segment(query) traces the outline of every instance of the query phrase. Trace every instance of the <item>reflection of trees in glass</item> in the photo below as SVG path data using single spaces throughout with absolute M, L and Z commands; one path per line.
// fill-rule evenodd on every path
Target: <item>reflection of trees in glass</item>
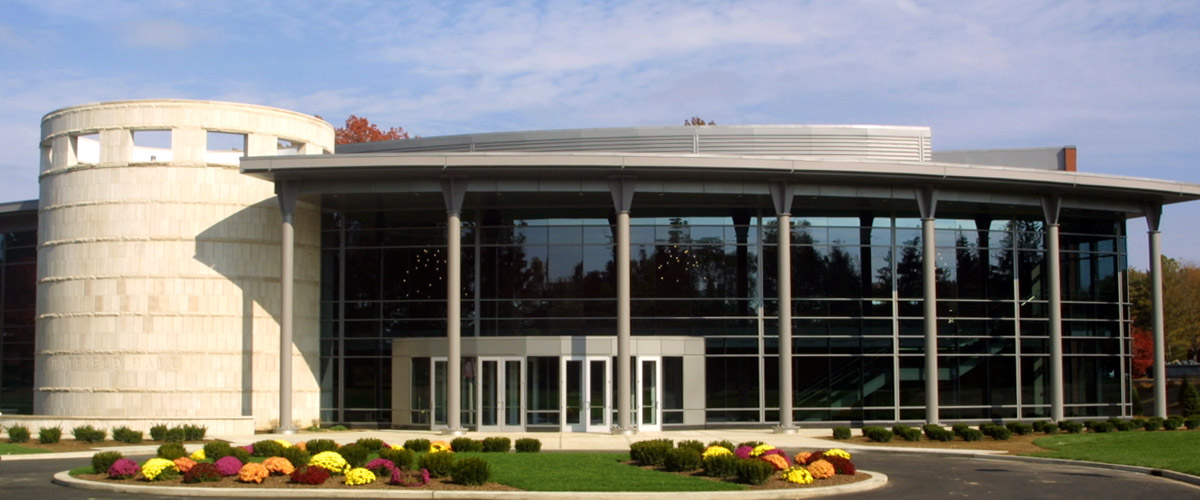
M 745 243 L 749 220 L 735 229 L 738 244 L 729 245 L 721 237 L 692 238 L 689 221 L 679 216 L 668 220 L 666 238 L 652 245 L 639 245 L 634 248 L 631 266 L 634 284 L 634 298 L 751 298 L 757 272 L 757 260 L 753 257 Z M 693 310 L 688 302 L 673 304 L 664 302 L 656 305 L 660 315 L 690 315 Z M 737 315 L 749 315 L 749 301 L 739 301 Z

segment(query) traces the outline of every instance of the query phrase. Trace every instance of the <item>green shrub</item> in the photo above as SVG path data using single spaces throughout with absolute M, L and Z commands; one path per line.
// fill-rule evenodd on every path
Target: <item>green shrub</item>
M 313 455 L 326 451 L 338 451 L 339 447 L 337 443 L 331 439 L 313 439 L 306 442 L 306 450 Z
M 737 447 L 746 446 L 751 447 L 749 448 L 754 448 L 761 445 L 766 443 L 764 443 L 760 441 L 746 441 L 748 442 L 743 442 L 737 445 Z M 733 449 L 736 450 L 736 447 Z
M 124 443 L 135 444 L 141 443 L 143 440 L 143 432 L 139 431 L 135 431 L 125 426 L 120 426 L 112 429 L 112 434 L 113 440 Z
M 340 424 L 332 426 L 328 429 L 331 431 L 346 431 L 349 429 L 345 426 Z
M 184 435 L 184 440 L 189 441 L 197 441 L 202 440 L 206 437 L 207 430 L 206 426 L 198 425 L 186 424 L 181 427 Z
M 124 458 L 122 453 L 117 451 L 103 451 L 94 454 L 91 460 L 91 464 L 96 473 L 103 474 L 107 474 L 110 466 L 118 459 Z
M 725 478 L 734 477 L 737 473 L 737 466 L 740 460 L 736 455 L 730 454 L 712 456 L 703 459 L 702 464 L 703 469 L 706 476 L 718 478 Z
M 741 482 L 753 485 L 763 485 L 775 473 L 775 467 L 771 464 L 762 460 L 738 460 L 736 468 L 736 478 Z
M 1084 429 L 1084 425 L 1078 422 L 1068 421 L 1063 421 L 1065 422 L 1060 422 L 1060 426 L 1069 433 L 1074 434 L 1081 433 Z
M 657 439 L 635 442 L 630 445 L 630 453 L 631 459 L 645 465 L 658 467 L 664 464 L 667 451 L 674 448 L 674 444 L 672 440 L 668 439 Z
M 1094 433 L 1094 428 L 1099 425 L 1100 422 L 1095 420 L 1089 420 L 1084 422 L 1085 429 L 1089 431 L 1093 431 Z
M 22 425 L 17 424 L 9 427 L 8 430 L 8 438 L 10 443 L 24 443 L 29 441 L 30 437 L 30 432 L 28 428 Z
M 1112 418 L 1108 420 L 1114 425 L 1116 430 L 1121 431 L 1130 431 L 1140 427 L 1131 420 L 1125 420 L 1117 418 Z
M 157 457 L 169 460 L 173 460 L 189 455 L 181 443 L 166 443 L 159 446 L 156 453 Z
M 39 428 L 39 443 L 44 444 L 53 444 L 57 443 L 61 440 L 62 432 L 62 428 L 57 426 L 55 427 Z
M 233 448 L 228 442 L 222 441 L 214 441 L 205 444 L 203 448 L 205 456 L 208 460 L 216 461 L 223 457 L 233 455 Z
M 664 460 L 663 466 L 667 471 L 676 472 L 689 472 L 697 470 L 701 468 L 702 464 L 701 452 L 689 447 L 681 447 L 667 450 Z
M 1185 376 L 1177 396 L 1179 404 L 1183 417 L 1188 417 L 1200 415 L 1200 392 L 1195 385 L 1191 384 L 1188 378 Z
M 1194 430 L 1200 427 L 1200 416 L 1194 416 L 1188 418 L 1184 420 L 1185 425 L 1188 430 Z
M 1006 424 L 1006 428 L 1011 432 L 1018 435 L 1028 435 L 1035 431 L 1034 426 L 1026 423 L 1020 422 L 1011 422 Z
M 430 441 L 427 439 L 408 439 L 403 445 L 404 448 L 412 451 L 415 453 L 425 453 L 430 451 Z
M 696 450 L 698 453 L 702 453 L 704 451 L 705 447 L 703 442 L 698 440 L 683 440 L 676 444 L 677 448 L 688 448 Z
M 1105 433 L 1114 432 L 1118 429 L 1114 423 L 1106 421 L 1096 423 L 1091 430 L 1092 432 L 1101 433 Z
M 280 456 L 286 459 L 295 467 L 308 464 L 311 459 L 311 455 L 307 451 L 294 446 L 282 448 Z
M 380 450 L 379 457 L 390 461 L 398 468 L 402 470 L 412 470 L 416 459 L 416 455 L 412 450 L 404 449 L 397 449 L 385 448 Z
M 483 448 L 482 442 L 466 437 L 459 437 L 452 440 L 450 443 L 452 450 L 456 452 L 481 452 Z
M 484 452 L 497 453 L 507 453 L 512 447 L 511 441 L 509 438 L 501 437 L 490 437 L 483 439 L 482 443 Z
M 708 446 L 720 446 L 725 448 L 731 451 L 735 451 L 735 445 L 731 441 L 725 440 L 714 441 L 709 443 Z
M 377 453 L 383 448 L 384 443 L 381 439 L 375 438 L 361 438 L 356 441 L 356 444 L 360 445 L 366 448 L 372 452 Z
M 962 437 L 963 433 L 968 429 L 970 429 L 970 426 L 964 423 L 956 423 L 952 425 L 951 430 L 955 436 Z
M 902 438 L 910 442 L 916 442 L 921 440 L 922 434 L 920 430 L 904 425 L 898 424 L 892 427 L 893 434 Z
M 959 435 L 964 441 L 978 441 L 982 439 L 984 435 L 981 431 L 977 429 L 973 429 L 969 427 L 961 431 Z
M 184 442 L 186 435 L 182 427 L 171 427 L 166 433 L 163 440 L 167 442 Z
M 1034 432 L 1037 432 L 1047 434 L 1053 434 L 1057 433 L 1059 429 L 1054 423 L 1046 421 L 1035 421 L 1032 425 Z
M 521 453 L 535 453 L 540 452 L 542 443 L 537 438 L 520 438 L 515 441 L 514 446 L 516 452 Z
M 1157 417 L 1153 417 L 1148 419 L 1144 423 L 1143 428 L 1147 431 L 1156 431 L 1160 429 L 1163 425 L 1163 419 Z
M 84 425 L 72 429 L 72 434 L 75 440 L 88 443 L 95 443 L 103 441 L 107 435 L 107 431 L 102 429 L 97 429 L 90 425 Z
M 833 438 L 842 440 L 851 438 L 851 428 L 844 426 L 837 426 L 833 428 Z
M 358 444 L 352 443 L 340 447 L 337 451 L 347 462 L 350 466 L 355 468 L 362 467 L 366 464 L 371 452 L 368 448 Z
M 436 478 L 445 477 L 450 475 L 454 467 L 455 457 L 453 453 L 447 452 L 440 452 L 436 453 L 427 453 L 420 455 L 418 462 L 420 467 L 429 471 L 431 477 Z
M 164 441 L 166 437 L 167 431 L 170 429 L 164 424 L 156 424 L 151 427 L 149 432 L 152 440 L 157 441 Z
M 979 429 L 983 434 L 996 440 L 1009 440 L 1013 432 L 1006 427 L 995 424 L 988 423 L 980 426 Z
M 259 457 L 271 457 L 280 456 L 284 447 L 280 443 L 273 440 L 260 440 L 252 444 L 252 456 Z
M 1163 421 L 1163 429 L 1171 431 L 1176 430 L 1183 425 L 1183 421 L 1181 417 L 1177 416 L 1171 416 Z
M 481 485 L 485 483 L 490 479 L 492 472 L 491 466 L 486 460 L 476 457 L 469 457 L 459 460 L 454 466 L 451 475 L 452 481 L 459 484 L 468 485 Z
M 922 429 L 925 435 L 928 439 L 943 442 L 947 442 L 952 440 L 954 436 L 953 432 L 945 429 L 939 425 L 933 424 L 926 424 Z
M 250 453 L 242 447 L 231 447 L 231 456 L 235 457 L 244 464 L 250 462 Z
M 872 441 L 883 443 L 890 442 L 893 437 L 893 432 L 882 427 L 870 426 L 862 428 L 863 435 Z

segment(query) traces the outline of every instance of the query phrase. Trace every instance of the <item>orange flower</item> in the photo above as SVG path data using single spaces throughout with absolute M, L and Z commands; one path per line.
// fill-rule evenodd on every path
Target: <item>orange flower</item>
M 266 467 L 259 463 L 247 463 L 238 471 L 238 479 L 243 482 L 248 482 L 261 483 L 263 479 L 269 476 L 270 474 Z
M 295 447 L 301 450 L 306 451 L 307 445 L 308 444 L 304 441 L 300 441 L 293 445 Z
M 814 478 L 819 479 L 825 479 L 834 476 L 836 472 L 834 466 L 829 462 L 825 460 L 817 460 L 807 466 L 807 468 Z
M 281 457 L 271 457 L 264 460 L 261 464 L 272 474 L 289 475 L 294 471 L 294 467 L 288 459 Z
M 197 464 L 197 462 L 187 457 L 180 457 L 173 461 L 180 473 L 186 473 L 193 467 Z
M 794 461 L 797 465 L 802 464 L 806 464 L 811 457 L 813 456 L 813 452 L 800 452 L 795 456 Z
M 786 469 L 791 465 L 787 463 L 787 459 L 780 455 L 776 454 L 772 454 L 768 455 L 764 455 L 759 457 L 759 459 L 767 462 L 772 464 L 777 470 L 782 470 Z

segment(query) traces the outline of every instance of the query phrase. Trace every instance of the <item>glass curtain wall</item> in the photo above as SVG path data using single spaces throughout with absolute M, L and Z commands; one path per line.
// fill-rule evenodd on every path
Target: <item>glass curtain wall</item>
M 0 233 L 0 310 L 0 385 L 0 414 L 33 414 L 34 360 L 34 324 L 35 320 L 36 260 L 37 233 L 33 231 Z
M 797 421 L 924 419 L 921 220 L 910 214 L 878 210 L 821 211 L 797 209 L 792 218 L 792 253 L 794 417 Z M 631 220 L 632 329 L 637 336 L 692 336 L 705 338 L 705 404 L 707 424 L 768 423 L 778 421 L 777 221 L 767 203 L 746 205 L 741 198 L 710 196 L 703 207 L 649 195 L 635 199 Z M 322 418 L 329 422 L 389 422 L 392 406 L 420 414 L 429 397 L 414 389 L 412 401 L 390 401 L 391 339 L 399 337 L 442 337 L 445 330 L 445 210 L 433 202 L 401 209 L 327 210 L 323 224 L 322 323 Z M 939 218 L 936 225 L 940 397 L 944 419 L 1044 417 L 1049 415 L 1048 303 L 1044 232 L 1040 220 L 966 213 Z M 604 196 L 581 197 L 578 202 L 525 206 L 493 195 L 470 196 L 463 212 L 463 336 L 615 335 L 616 315 L 612 208 Z M 1062 225 L 1065 375 L 1069 416 L 1122 414 L 1128 334 L 1124 288 L 1125 238 L 1122 219 L 1067 218 Z M 527 360 L 528 425 L 558 425 L 557 358 Z

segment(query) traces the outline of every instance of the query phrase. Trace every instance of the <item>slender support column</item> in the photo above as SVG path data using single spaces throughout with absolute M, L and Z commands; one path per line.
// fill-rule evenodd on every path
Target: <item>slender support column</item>
M 447 379 L 446 391 L 447 403 L 447 434 L 462 434 L 465 430 L 461 424 L 461 371 L 462 365 L 461 340 L 461 209 L 466 188 L 466 179 L 461 177 L 448 177 L 442 179 L 443 192 L 447 207 Z
M 1166 349 L 1163 304 L 1163 273 L 1161 243 L 1161 234 L 1159 230 L 1159 224 L 1161 216 L 1161 205 L 1148 205 L 1146 209 L 1146 215 L 1148 230 L 1151 288 L 1152 333 L 1154 346 L 1154 363 L 1153 367 L 1155 404 L 1154 415 L 1163 418 L 1167 418 L 1166 370 L 1165 365 Z
M 617 373 L 616 388 L 617 422 L 613 434 L 633 434 L 635 430 L 631 417 L 632 381 L 631 348 L 630 227 L 630 211 L 634 189 L 634 182 L 632 178 L 619 177 L 610 179 L 610 185 L 617 216 L 616 240 L 617 306 Z
M 935 228 L 936 192 L 932 187 L 917 188 L 917 198 L 922 220 L 923 307 L 924 325 L 926 423 L 932 424 L 940 424 L 938 343 L 937 332 L 937 294 L 936 237 Z
M 1062 319 L 1060 233 L 1059 218 L 1061 199 L 1056 196 L 1043 196 L 1042 203 L 1047 229 L 1046 243 L 1047 247 L 1045 260 L 1047 264 L 1049 307 L 1050 379 L 1051 419 L 1056 422 L 1065 419 L 1064 366 L 1062 344 Z
M 770 190 L 775 206 L 778 220 L 777 255 L 778 320 L 779 378 L 779 402 L 780 408 L 779 427 L 775 429 L 775 433 L 796 433 L 793 420 L 792 331 L 792 300 L 791 245 L 790 240 L 791 232 L 790 211 L 795 189 L 784 180 L 771 183 Z
M 292 419 L 293 398 L 292 369 L 292 355 L 294 308 L 294 213 L 300 186 L 299 181 L 280 181 L 275 184 L 282 217 L 281 232 L 281 300 L 280 323 L 279 368 L 279 422 L 275 433 L 292 434 L 297 432 Z

